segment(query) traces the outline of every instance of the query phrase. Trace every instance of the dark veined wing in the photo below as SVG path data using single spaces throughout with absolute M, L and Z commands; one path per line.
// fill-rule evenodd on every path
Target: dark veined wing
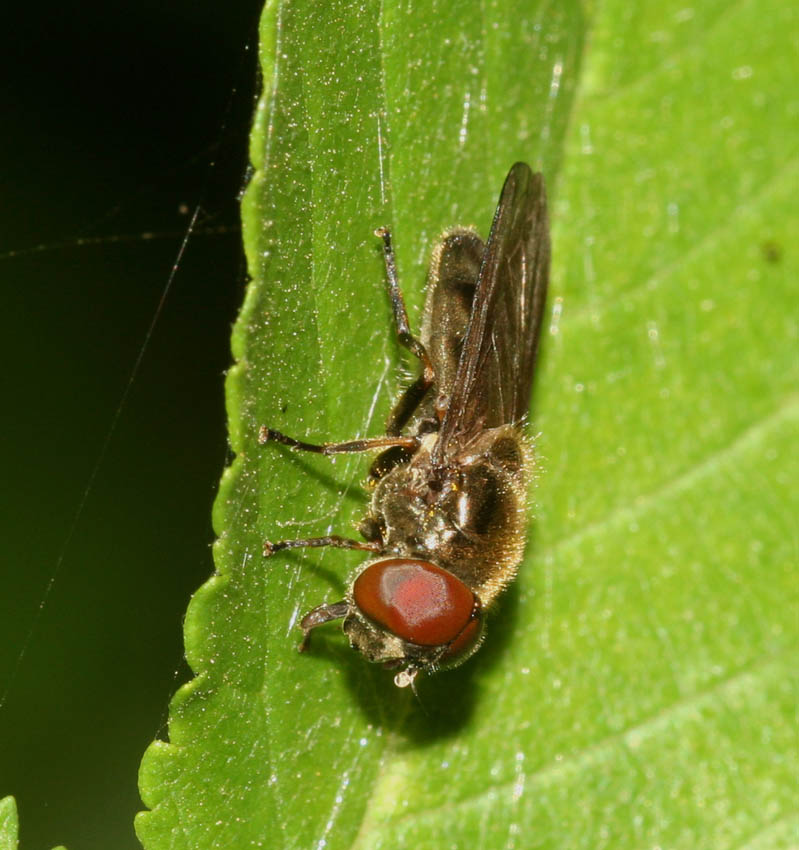
M 451 393 L 432 458 L 434 465 L 443 465 L 447 458 L 482 430 L 520 421 L 529 408 L 534 363 L 544 308 L 549 271 L 550 247 L 545 187 L 542 174 L 532 172 L 527 164 L 519 162 L 512 166 L 504 183 L 485 250 L 474 296 L 470 318 Z

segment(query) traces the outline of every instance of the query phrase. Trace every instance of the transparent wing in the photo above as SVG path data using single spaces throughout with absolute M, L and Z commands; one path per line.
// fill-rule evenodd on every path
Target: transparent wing
M 502 190 L 483 257 L 466 334 L 451 393 L 433 453 L 433 464 L 440 465 L 461 446 L 482 430 L 520 421 L 529 409 L 533 370 L 548 284 L 550 249 L 546 196 L 542 174 L 533 174 L 525 163 L 516 163 L 510 170 Z

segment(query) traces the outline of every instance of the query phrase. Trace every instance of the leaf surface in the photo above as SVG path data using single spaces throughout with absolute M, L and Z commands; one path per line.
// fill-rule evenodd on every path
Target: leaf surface
M 797 103 L 786 34 L 796 32 L 796 12 L 786 3 L 605 3 L 587 19 L 575 4 L 421 4 L 271 3 L 261 22 L 264 89 L 254 128 L 251 156 L 256 169 L 243 204 L 246 250 L 252 282 L 232 340 L 236 362 L 228 377 L 228 408 L 235 461 L 224 477 L 215 509 L 217 574 L 195 595 L 186 620 L 186 654 L 197 676 L 173 700 L 168 743 L 154 743 L 143 762 L 139 833 L 146 847 L 415 848 L 790 847 L 797 842 L 794 781 L 799 765 L 796 730 L 798 387 L 796 294 Z M 379 434 L 406 363 L 393 337 L 376 226 L 391 226 L 412 323 L 416 328 L 433 241 L 447 226 L 471 224 L 486 234 L 503 176 L 517 158 L 545 171 L 553 207 L 553 281 L 533 409 L 538 465 L 533 531 L 519 578 L 494 613 L 484 649 L 458 670 L 421 681 L 418 701 L 352 652 L 335 626 L 317 633 L 310 654 L 297 656 L 298 620 L 310 607 L 340 599 L 361 555 L 329 549 L 261 557 L 262 540 L 335 533 L 351 535 L 367 504 L 362 484 L 369 458 L 324 459 L 255 443 L 261 423 L 313 442 Z

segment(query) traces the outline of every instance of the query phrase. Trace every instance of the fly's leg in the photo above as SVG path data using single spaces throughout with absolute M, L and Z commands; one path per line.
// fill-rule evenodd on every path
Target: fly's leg
M 263 547 L 263 556 L 270 556 L 276 552 L 283 550 L 297 548 L 309 548 L 329 546 L 336 548 L 354 549 L 378 553 L 382 550 L 382 543 L 376 541 L 372 542 L 363 542 L 334 535 L 324 537 L 288 540 L 275 542 L 265 541 Z M 337 603 L 320 605 L 313 609 L 304 616 L 300 623 L 303 633 L 303 638 L 298 647 L 298 652 L 303 652 L 307 649 L 310 639 L 310 632 L 315 628 L 331 621 L 343 618 L 349 613 L 350 605 L 346 600 Z
M 342 453 L 355 453 L 397 447 L 401 447 L 413 452 L 417 450 L 420 442 L 417 437 L 392 435 L 382 437 L 366 438 L 336 443 L 313 444 L 295 439 L 268 427 L 262 426 L 259 432 L 258 443 L 263 444 L 271 441 L 280 443 L 299 450 L 326 455 L 330 455 Z
M 350 612 L 350 603 L 343 601 L 337 603 L 321 605 L 313 609 L 304 616 L 300 624 L 304 634 L 302 641 L 298 647 L 298 651 L 302 652 L 306 650 L 309 644 L 311 630 L 319 626 L 331 621 L 343 618 Z
M 336 548 L 355 549 L 377 553 L 382 550 L 382 543 L 376 541 L 370 542 L 363 542 L 334 535 L 324 537 L 288 540 L 275 542 L 265 541 L 263 548 L 263 556 L 270 556 L 276 552 L 283 550 L 297 548 L 309 548 L 329 546 Z M 311 630 L 330 621 L 343 618 L 349 613 L 350 604 L 345 601 L 331 604 L 323 604 L 313 609 L 304 616 L 300 623 L 303 633 L 303 638 L 298 648 L 299 653 L 305 651 L 309 643 Z
M 314 444 L 299 440 L 265 426 L 260 427 L 258 440 L 260 444 L 276 442 L 294 449 L 328 456 L 343 453 L 355 453 L 376 450 L 384 450 L 370 474 L 377 479 L 399 462 L 404 462 L 418 450 L 421 440 L 416 436 L 401 436 L 400 431 L 410 418 L 435 380 L 435 370 L 424 345 L 411 332 L 406 310 L 399 286 L 394 253 L 389 230 L 380 228 L 374 233 L 382 239 L 389 293 L 399 343 L 420 359 L 423 373 L 404 393 L 389 417 L 386 436 L 360 439 L 335 443 Z M 381 552 L 382 542 L 378 531 L 374 539 L 363 542 L 332 535 L 322 537 L 263 543 L 264 556 L 268 556 L 285 549 L 329 546 L 375 552 Z M 385 471 L 380 464 L 380 458 L 384 458 Z
M 378 541 L 366 542 L 342 537 L 338 535 L 329 535 L 322 537 L 286 540 L 274 542 L 265 541 L 263 545 L 263 554 L 268 557 L 279 551 L 297 548 L 315 548 L 326 547 L 350 549 L 379 553 L 383 547 Z
M 386 430 L 389 435 L 398 435 L 415 411 L 428 391 L 435 381 L 435 369 L 423 344 L 411 332 L 406 310 L 399 285 L 395 257 L 391 240 L 390 231 L 382 226 L 375 231 L 375 235 L 382 239 L 389 293 L 399 342 L 419 359 L 422 365 L 422 373 L 405 391 L 396 404 L 389 417 Z
M 258 443 L 277 442 L 294 449 L 327 455 L 342 453 L 354 453 L 378 449 L 387 449 L 399 447 L 412 453 L 418 448 L 419 440 L 415 437 L 395 437 L 391 436 L 361 439 L 339 443 L 311 444 L 289 437 L 279 432 L 264 426 L 260 430 Z M 360 541 L 335 535 L 328 535 L 321 537 L 276 541 L 278 542 L 264 541 L 263 550 L 264 556 L 270 556 L 278 551 L 296 548 L 314 548 L 326 546 L 374 552 L 381 552 L 382 542 L 379 538 L 366 541 Z
M 389 230 L 381 227 L 374 233 L 382 239 L 389 293 L 399 343 L 419 359 L 422 365 L 422 374 L 404 393 L 389 417 L 386 436 L 334 443 L 312 444 L 288 436 L 276 430 L 263 426 L 259 430 L 259 443 L 278 442 L 295 449 L 327 455 L 375 450 L 398 449 L 411 455 L 420 447 L 419 437 L 400 435 L 401 429 L 407 422 L 435 380 L 435 370 L 423 343 L 411 333 L 407 313 L 399 286 L 394 253 Z

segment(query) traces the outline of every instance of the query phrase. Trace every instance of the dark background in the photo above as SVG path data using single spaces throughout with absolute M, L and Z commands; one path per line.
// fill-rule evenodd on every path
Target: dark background
M 0 49 L 2 84 L 0 276 L 2 291 L 2 565 L 0 607 L 0 796 L 14 794 L 19 804 L 22 850 L 40 850 L 62 842 L 72 850 L 138 848 L 131 821 L 138 808 L 137 771 L 142 752 L 155 736 L 164 736 L 169 697 L 190 674 L 182 657 L 181 619 L 191 593 L 212 573 L 210 507 L 227 458 L 223 389 L 224 371 L 230 363 L 229 332 L 246 283 L 238 220 L 238 194 L 246 183 L 247 135 L 255 98 L 258 2 L 190 2 L 11 7 L 4 12 Z M 200 204 L 199 218 L 104 454 L 103 449 L 194 210 Z

